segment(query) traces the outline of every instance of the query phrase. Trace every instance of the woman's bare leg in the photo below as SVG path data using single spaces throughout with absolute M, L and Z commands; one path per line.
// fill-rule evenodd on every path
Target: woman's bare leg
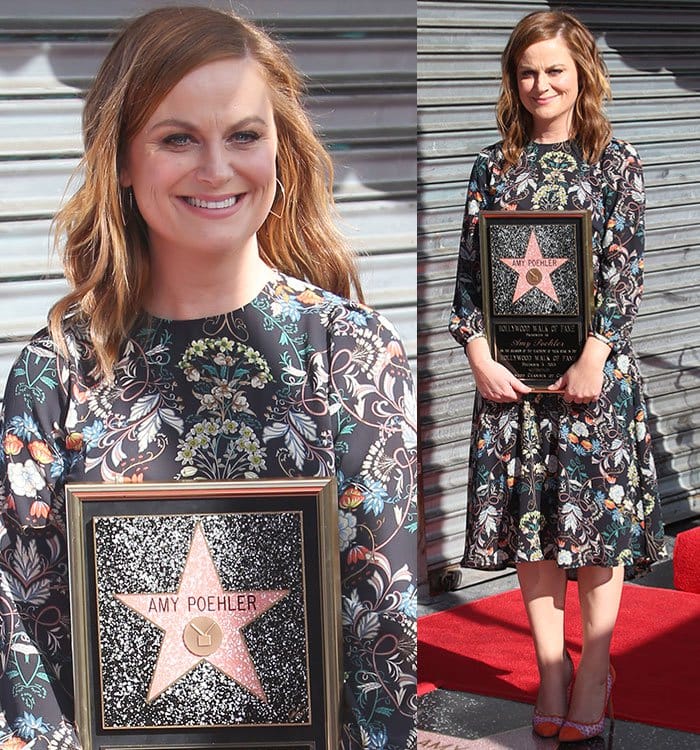
M 517 564 L 517 571 L 521 590 L 531 629 L 540 677 L 540 685 L 536 705 L 540 712 L 551 715 L 565 716 L 567 711 L 566 700 L 566 687 L 571 676 L 569 667 L 565 660 L 564 623 L 564 611 L 567 581 L 566 572 L 551 560 Z
M 569 711 L 569 719 L 588 723 L 598 720 L 602 712 L 605 695 L 605 686 L 609 668 L 610 644 L 619 609 L 625 570 L 622 566 L 610 568 L 587 566 L 578 569 L 577 576 L 582 623 L 583 646 L 581 659 L 576 675 L 576 679 Z

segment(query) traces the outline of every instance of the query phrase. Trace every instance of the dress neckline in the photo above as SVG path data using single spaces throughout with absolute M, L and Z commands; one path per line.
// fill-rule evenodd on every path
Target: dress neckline
M 277 269 L 273 269 L 274 274 L 263 286 L 260 290 L 253 298 L 243 305 L 235 309 L 196 318 L 169 318 L 150 314 L 144 311 L 140 321 L 146 321 L 150 327 L 154 327 L 162 325 L 166 325 L 170 327 L 185 326 L 196 324 L 206 321 L 223 318 L 233 315 L 240 315 L 246 312 L 250 308 L 265 298 L 271 297 L 276 286 L 285 279 L 284 275 Z
M 566 148 L 564 149 L 570 150 L 574 143 L 574 139 L 567 139 L 562 141 L 546 143 L 540 143 L 534 140 L 529 141 L 528 145 L 536 148 L 539 150 L 552 150 Z

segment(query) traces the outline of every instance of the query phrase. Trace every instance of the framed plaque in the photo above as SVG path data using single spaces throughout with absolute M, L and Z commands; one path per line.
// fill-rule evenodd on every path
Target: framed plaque
M 487 336 L 493 357 L 535 391 L 542 391 L 557 380 L 579 356 L 587 337 L 593 301 L 591 230 L 591 219 L 589 211 L 546 212 L 534 211 L 483 211 L 480 216 L 480 232 L 483 309 Z
M 340 582 L 335 478 L 118 485 L 77 484 L 66 487 L 76 719 L 84 750 L 176 750 L 180 748 L 332 750 L 338 749 L 341 682 Z

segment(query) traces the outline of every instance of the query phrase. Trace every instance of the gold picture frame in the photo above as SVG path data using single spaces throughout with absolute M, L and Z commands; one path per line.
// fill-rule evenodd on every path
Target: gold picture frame
M 341 662 L 340 582 L 336 484 L 334 478 L 125 484 L 73 484 L 66 487 L 69 546 L 69 568 L 77 727 L 85 750 L 175 750 L 187 748 L 305 750 L 338 750 L 340 725 Z
M 493 357 L 535 391 L 544 391 L 561 376 L 579 356 L 587 337 L 593 306 L 592 237 L 591 215 L 589 211 L 482 211 L 480 215 L 480 237 L 483 311 L 487 336 Z

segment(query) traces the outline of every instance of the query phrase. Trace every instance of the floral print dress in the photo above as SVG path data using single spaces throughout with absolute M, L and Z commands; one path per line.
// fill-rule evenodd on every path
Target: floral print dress
M 468 188 L 450 332 L 462 346 L 485 332 L 482 311 L 478 221 L 480 210 L 588 210 L 592 213 L 594 289 L 594 312 L 589 333 L 607 344 L 611 350 L 604 367 L 602 392 L 598 400 L 587 404 L 568 404 L 557 394 L 529 394 L 516 403 L 493 403 L 477 394 L 474 407 L 469 464 L 467 529 L 463 566 L 496 570 L 525 561 L 554 560 L 573 575 L 579 566 L 624 566 L 628 578 L 645 571 L 652 562 L 666 557 L 657 484 L 639 368 L 629 337 L 643 290 L 644 194 L 642 166 L 633 146 L 613 138 L 598 163 L 588 164 L 574 141 L 552 144 L 528 143 L 518 163 L 506 171 L 500 143 L 486 149 L 476 158 Z
M 64 485 L 69 481 L 123 482 L 335 475 L 338 479 L 344 669 L 342 747 L 404 750 L 415 746 L 416 612 L 416 440 L 412 380 L 403 347 L 390 323 L 381 314 L 279 273 L 249 305 L 228 314 L 194 321 L 142 320 L 125 345 L 114 382 L 95 382 L 90 374 L 95 357 L 83 329 L 76 325 L 69 331 L 69 358 L 61 356 L 45 331 L 36 335 L 13 366 L 7 386 L 3 432 L 3 512 L 0 525 L 0 748 L 78 748 L 73 732 Z

